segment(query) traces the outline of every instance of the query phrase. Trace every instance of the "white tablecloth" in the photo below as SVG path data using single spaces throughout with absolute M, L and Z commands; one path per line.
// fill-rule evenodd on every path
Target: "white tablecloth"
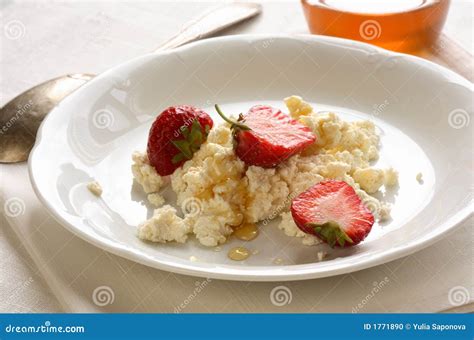
M 434 312 L 449 309 L 473 311 L 473 217 L 465 222 L 462 227 L 433 246 L 402 259 L 355 273 L 316 280 L 280 283 L 245 283 L 202 279 L 169 273 L 146 267 L 105 252 L 81 240 L 55 222 L 40 204 L 31 189 L 25 164 L 0 165 L 0 207 L 14 202 L 18 212 L 6 217 L 4 208 L 0 217 L 0 312 L 93 312 L 97 311 L 120 312 L 416 312 Z M 2 27 L 0 66 L 0 104 L 4 104 L 18 93 L 40 82 L 61 74 L 77 72 L 100 73 L 109 67 L 149 51 L 177 31 L 186 21 L 216 3 L 159 1 L 141 2 L 88 2 L 62 3 L 9 1 L 1 4 L 1 19 Z M 225 33 L 302 33 L 307 31 L 298 1 L 264 1 L 264 14 L 258 19 L 241 25 Z M 470 1 L 454 1 L 445 31 L 472 53 L 472 5 Z M 271 299 L 271 291 L 277 287 L 283 298 L 282 303 Z

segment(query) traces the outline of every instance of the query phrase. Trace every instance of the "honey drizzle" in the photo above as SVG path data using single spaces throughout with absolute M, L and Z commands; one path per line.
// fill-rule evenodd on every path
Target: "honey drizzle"
M 243 223 L 243 224 L 235 229 L 233 235 L 237 238 L 244 241 L 250 241 L 254 239 L 258 236 L 259 233 L 257 225 L 254 223 Z
M 246 259 L 250 256 L 250 252 L 247 248 L 243 247 L 236 247 L 231 249 L 230 249 L 228 253 L 228 258 L 235 261 L 241 261 Z

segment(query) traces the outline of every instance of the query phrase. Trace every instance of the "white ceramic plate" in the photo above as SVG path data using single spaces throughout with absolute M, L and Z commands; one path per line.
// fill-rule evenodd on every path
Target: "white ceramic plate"
M 472 129 L 470 125 L 473 109 L 471 83 L 446 69 L 419 58 L 393 53 L 365 44 L 341 39 L 313 36 L 290 37 L 243 35 L 205 40 L 172 51 L 146 55 L 114 68 L 91 81 L 61 103 L 44 121 L 29 161 L 31 179 L 37 195 L 56 219 L 72 232 L 95 245 L 120 256 L 160 269 L 197 276 L 235 280 L 269 281 L 309 279 L 351 272 L 386 262 L 410 254 L 440 239 L 472 213 Z M 317 263 L 317 251 L 328 250 L 325 245 L 313 247 L 303 246 L 300 240 L 287 237 L 271 222 L 259 237 L 244 246 L 259 253 L 242 262 L 231 261 L 226 257 L 227 250 L 244 242 L 233 239 L 218 252 L 202 247 L 194 240 L 185 245 L 145 243 L 136 238 L 136 225 L 152 213 L 139 186 L 133 183 L 130 167 L 132 150 L 145 150 L 148 130 L 156 114 L 169 105 L 190 104 L 207 109 L 216 121 L 221 121 L 210 107 L 215 103 L 221 103 L 229 113 L 245 111 L 254 103 L 269 104 L 283 108 L 282 98 L 296 93 L 314 104 L 316 110 L 334 109 L 345 119 L 372 119 L 379 128 L 382 136 L 380 166 L 392 166 L 400 172 L 400 187 L 385 193 L 385 200 L 393 203 L 392 220 L 382 225 L 376 224 L 366 241 L 354 248 L 330 251 L 327 260 Z M 92 180 L 98 180 L 105 190 L 101 198 L 95 198 L 85 187 Z M 416 175 L 423 172 L 423 184 L 418 183 Z M 172 200 L 172 192 L 164 192 L 165 196 Z

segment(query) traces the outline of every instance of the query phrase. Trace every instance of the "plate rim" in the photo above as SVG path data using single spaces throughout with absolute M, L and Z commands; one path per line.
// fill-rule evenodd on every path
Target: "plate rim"
M 151 267 L 175 273 L 200 277 L 237 281 L 260 281 L 265 282 L 307 280 L 344 274 L 361 270 L 395 260 L 412 254 L 433 244 L 445 237 L 448 231 L 455 230 L 474 213 L 473 199 L 466 201 L 466 205 L 452 215 L 434 231 L 426 234 L 402 246 L 374 255 L 369 258 L 360 258 L 356 264 L 348 263 L 339 263 L 331 268 L 319 268 L 313 263 L 293 265 L 269 266 L 256 266 L 239 268 L 235 266 L 193 262 L 178 258 L 173 262 L 156 258 L 143 254 L 137 254 L 133 249 L 122 246 L 102 236 L 93 237 L 67 220 L 44 196 L 38 186 L 38 179 L 34 171 L 36 159 L 41 145 L 44 139 L 44 128 L 55 113 L 65 105 L 57 105 L 47 116 L 41 124 L 37 134 L 36 141 L 28 158 L 28 171 L 31 184 L 36 195 L 51 216 L 60 224 L 75 235 L 89 243 L 99 248 L 132 261 Z M 287 34 L 242 34 L 244 35 L 224 36 L 200 40 L 171 50 L 150 53 L 142 55 L 110 68 L 82 86 L 76 91 L 64 99 L 61 103 L 68 102 L 92 83 L 106 77 L 121 68 L 151 56 L 163 55 L 188 49 L 214 41 L 225 40 L 237 40 L 256 41 L 264 39 L 284 39 L 310 41 L 316 42 L 320 41 L 334 43 L 341 46 L 355 45 L 389 56 L 395 56 L 410 60 L 414 63 L 424 65 L 437 73 L 444 74 L 462 85 L 472 88 L 473 84 L 462 76 L 442 66 L 416 56 L 390 51 L 367 43 L 334 37 L 304 34 L 291 35 Z

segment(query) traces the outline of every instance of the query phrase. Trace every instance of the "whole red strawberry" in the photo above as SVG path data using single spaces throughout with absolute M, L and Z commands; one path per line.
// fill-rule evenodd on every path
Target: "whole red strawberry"
M 193 155 L 207 138 L 208 133 L 213 126 L 213 122 L 210 116 L 204 111 L 195 107 L 186 105 L 168 107 L 155 120 L 150 130 L 148 139 L 147 152 L 150 164 L 154 166 L 159 175 L 164 176 L 171 174 L 187 160 L 191 159 Z
M 299 195 L 292 201 L 291 208 L 291 213 L 296 224 L 300 229 L 306 233 L 314 235 L 330 245 L 332 247 L 337 246 L 344 247 L 356 245 L 362 241 L 369 233 L 374 223 L 374 218 L 372 214 L 363 203 L 352 187 L 343 181 L 330 180 L 326 180 L 315 185 Z
M 254 165 L 266 168 L 270 168 L 276 166 L 290 157 L 300 152 L 316 140 L 315 136 L 310 129 L 277 109 L 269 106 L 259 105 L 253 107 L 244 115 L 240 115 L 237 122 L 230 120 L 221 112 L 220 108 L 216 105 L 216 109 L 223 119 L 230 123 L 233 130 L 236 143 L 235 151 L 238 157 L 248 165 Z

